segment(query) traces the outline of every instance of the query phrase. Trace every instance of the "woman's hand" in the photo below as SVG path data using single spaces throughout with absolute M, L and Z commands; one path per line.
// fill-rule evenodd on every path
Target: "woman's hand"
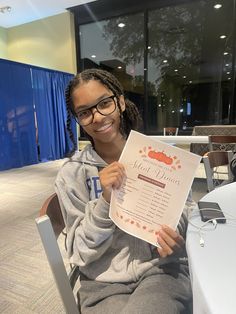
M 168 226 L 167 225 L 163 225 L 158 233 L 157 238 L 158 243 L 160 244 L 161 248 L 157 248 L 158 252 L 159 253 L 161 257 L 166 257 L 171 255 L 175 252 L 177 252 L 181 251 L 185 243 L 183 237 L 174 230 Z
M 102 194 L 104 199 L 109 203 L 111 198 L 111 193 L 112 189 L 116 189 L 120 188 L 121 185 L 125 176 L 125 169 L 123 165 L 121 163 L 117 162 L 113 162 L 99 172 L 99 176 L 101 185 L 103 192 Z

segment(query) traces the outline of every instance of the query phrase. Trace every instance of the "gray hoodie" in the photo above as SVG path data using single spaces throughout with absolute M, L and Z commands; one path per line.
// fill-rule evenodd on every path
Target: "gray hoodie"
M 55 183 L 55 187 L 60 203 L 67 229 L 67 246 L 70 262 L 80 267 L 81 272 L 89 278 L 94 280 L 108 282 L 131 282 L 136 281 L 148 270 L 154 266 L 159 267 L 164 264 L 185 259 L 179 256 L 172 254 L 172 256 L 165 258 L 160 258 L 156 248 L 150 244 L 126 233 L 118 228 L 109 217 L 109 205 L 103 198 L 98 173 L 103 168 L 107 165 L 89 144 L 85 149 L 80 152 L 76 152 L 73 156 L 65 162 L 59 172 Z M 180 221 L 177 228 L 179 233 L 185 237 L 187 225 L 186 215 L 182 214 Z

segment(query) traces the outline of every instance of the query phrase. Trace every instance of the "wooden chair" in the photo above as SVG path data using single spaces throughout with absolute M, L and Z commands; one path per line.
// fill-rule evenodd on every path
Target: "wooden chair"
M 35 220 L 47 258 L 53 274 L 60 295 L 65 309 L 66 313 L 75 314 L 80 314 L 80 305 L 76 303 L 75 298 L 73 293 L 73 289 L 78 278 L 79 273 L 78 268 L 73 267 L 68 275 L 65 266 L 57 241 L 58 238 L 61 233 L 66 234 L 62 232 L 64 231 L 65 225 L 57 195 L 54 192 L 44 203 L 40 211 L 39 217 Z
M 63 231 L 65 227 L 65 225 L 64 221 L 60 207 L 59 201 L 56 192 L 46 199 L 46 200 L 43 204 L 42 209 L 41 207 L 39 215 L 40 217 L 46 215 L 50 218 L 50 219 L 53 229 L 56 238 L 57 240 L 59 236 L 62 232 L 65 236 L 65 234 Z
M 232 182 L 233 178 L 232 171 L 231 173 L 230 166 L 230 162 L 233 156 L 233 152 L 231 151 L 213 151 L 206 153 L 203 157 L 203 161 L 206 175 L 208 192 L 212 191 L 214 189 L 218 186 L 226 184 Z M 219 167 L 226 167 L 226 171 L 220 171 Z M 225 177 L 227 178 L 225 181 Z
M 236 135 L 210 135 L 208 136 L 209 142 L 209 147 L 210 151 L 218 150 L 223 151 L 236 151 Z
M 174 136 L 173 135 L 175 136 L 178 135 L 178 130 L 180 130 L 176 127 L 164 127 L 163 130 L 163 134 L 164 136 L 168 135 L 172 136 L 170 135 Z

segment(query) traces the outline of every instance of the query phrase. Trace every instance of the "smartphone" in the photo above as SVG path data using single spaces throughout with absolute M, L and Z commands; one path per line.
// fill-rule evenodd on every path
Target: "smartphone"
M 211 219 L 217 218 L 217 223 L 225 223 L 226 221 L 226 219 L 218 203 L 214 202 L 208 202 L 200 201 L 199 200 L 198 205 L 200 211 L 201 219 L 204 223 L 205 222 Z

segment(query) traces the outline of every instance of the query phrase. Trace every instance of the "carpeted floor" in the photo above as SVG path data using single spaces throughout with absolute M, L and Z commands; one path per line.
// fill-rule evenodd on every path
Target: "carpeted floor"
M 0 172 L 0 279 L 0 313 L 16 313 L 25 314 L 42 313 L 46 314 L 61 313 L 65 313 L 59 296 L 37 232 L 34 220 L 38 215 L 39 210 L 43 202 L 48 196 L 54 192 L 53 185 L 57 172 L 63 162 L 61 159 L 57 161 L 51 162 Z M 206 183 L 201 165 L 193 184 L 193 197 L 196 201 L 206 194 Z M 60 246 L 63 247 L 62 241 L 59 238 Z
M 53 184 L 57 172 L 62 163 L 62 160 L 0 172 L 0 266 L 0 313 L 20 313 L 24 314 L 37 313 L 65 313 L 59 296 L 57 292 L 51 272 L 44 254 L 34 220 L 37 216 L 43 201 L 53 192 Z

